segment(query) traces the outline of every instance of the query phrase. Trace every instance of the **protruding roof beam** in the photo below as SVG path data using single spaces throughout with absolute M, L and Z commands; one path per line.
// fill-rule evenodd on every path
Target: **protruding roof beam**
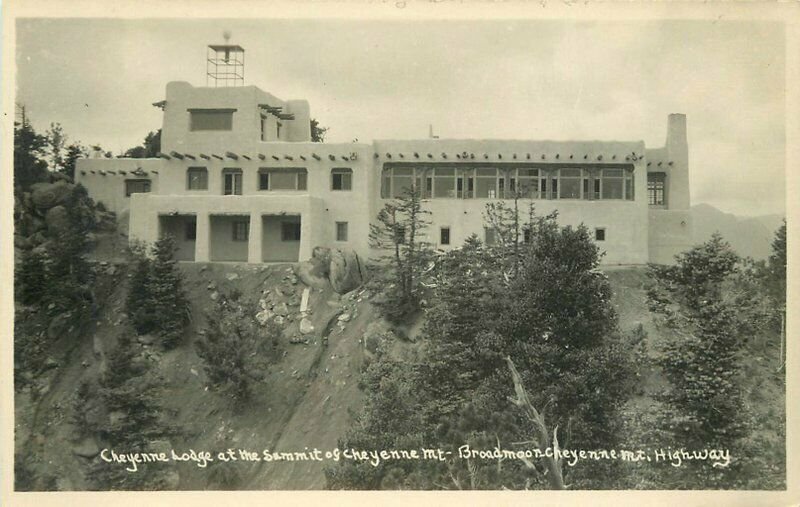
M 247 155 L 243 154 L 242 157 L 247 160 L 251 160 L 251 157 Z
M 158 108 L 162 110 L 162 112 L 165 108 L 166 104 L 166 100 L 163 100 L 159 101 L 152 103 L 153 106 Z
M 210 160 L 210 157 L 208 155 L 201 153 L 200 152 L 199 157 L 206 160 Z
M 228 151 L 225 153 L 226 157 L 230 158 L 234 160 L 238 160 L 238 155 L 229 151 Z
M 258 156 L 259 159 L 261 160 L 265 160 L 266 158 L 267 157 L 263 154 L 259 153 Z
M 212 154 L 212 158 L 213 157 L 220 160 L 224 160 L 225 159 L 221 156 L 217 154 Z
M 321 160 L 321 157 L 316 154 L 317 153 L 312 153 L 312 157 L 316 160 L 318 161 Z
M 274 160 L 278 161 L 281 159 L 278 156 L 274 155 L 272 155 L 272 157 Z
M 334 155 L 330 154 L 329 153 L 329 158 L 331 161 L 335 161 L 336 159 Z
M 184 157 L 182 154 L 175 151 L 171 151 L 170 154 L 171 156 L 176 158 L 180 160 L 184 159 Z
M 164 153 L 158 152 L 156 155 L 157 157 L 162 158 L 168 160 L 171 158 L 170 156 Z
M 188 159 L 195 160 L 196 158 L 195 156 L 188 153 L 185 153 L 184 156 Z
M 284 155 L 284 158 L 288 160 L 292 161 L 295 159 L 292 156 L 288 155 Z

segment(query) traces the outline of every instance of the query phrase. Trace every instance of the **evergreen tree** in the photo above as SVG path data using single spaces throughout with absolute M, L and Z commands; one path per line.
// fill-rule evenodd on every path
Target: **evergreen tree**
M 207 313 L 205 334 L 196 343 L 198 356 L 204 361 L 204 369 L 212 386 L 231 397 L 237 410 L 243 408 L 253 395 L 253 384 L 263 380 L 269 363 L 276 358 L 277 340 L 281 329 L 271 320 L 263 329 L 254 318 L 258 310 L 255 304 L 242 298 L 237 290 L 228 295 L 221 293 L 212 311 Z
M 129 247 L 129 264 L 132 268 L 131 276 L 126 297 L 126 312 L 135 330 L 140 334 L 147 334 L 155 330 L 156 320 L 156 304 L 149 291 L 151 286 L 152 270 L 152 260 L 148 257 L 146 245 L 139 243 L 132 243 Z
M 75 178 L 76 161 L 80 158 L 84 158 L 88 157 L 88 150 L 79 143 L 72 143 L 67 147 L 63 162 L 60 168 L 60 172 L 68 177 L 73 182 Z
M 154 325 L 166 348 L 172 348 L 179 344 L 190 317 L 190 308 L 182 284 L 182 276 L 178 268 L 174 255 L 176 249 L 174 237 L 166 234 L 156 242 L 152 250 L 151 274 L 148 279 L 147 286 L 147 293 L 152 302 L 155 319 Z
M 430 269 L 434 254 L 431 244 L 427 241 L 426 230 L 430 223 L 428 216 L 430 212 L 422 207 L 424 203 L 418 188 L 406 189 L 402 196 L 386 204 L 377 215 L 377 222 L 370 224 L 369 242 L 371 247 L 383 253 L 376 261 L 377 269 L 369 285 L 380 295 L 372 301 L 387 320 L 397 322 L 421 309 L 419 303 L 424 291 L 422 283 L 424 273 Z
M 80 325 L 85 323 L 93 307 L 92 284 L 94 275 L 86 257 L 90 249 L 89 234 L 96 226 L 93 203 L 83 186 L 76 185 L 65 202 L 67 217 L 64 226 L 53 232 L 54 237 L 46 243 L 47 271 L 47 280 L 48 290 L 43 301 L 52 315 L 67 312 L 72 316 L 74 322 Z
M 108 354 L 106 370 L 99 383 L 99 394 L 105 412 L 105 423 L 97 428 L 100 437 L 116 449 L 148 449 L 152 442 L 174 433 L 174 428 L 163 421 L 162 408 L 158 403 L 162 382 L 150 369 L 147 363 L 136 359 L 135 345 L 129 332 L 123 332 L 118 339 L 117 346 Z M 96 458 L 92 471 L 93 484 L 99 490 L 136 490 L 159 489 L 159 476 L 163 474 L 165 466 L 161 464 L 140 464 L 138 472 L 132 473 L 117 465 L 109 464 Z
M 720 235 L 714 234 L 710 240 L 678 256 L 676 264 L 668 266 L 650 265 L 649 271 L 653 284 L 647 294 L 651 310 L 661 317 L 662 325 L 673 332 L 673 337 L 664 343 L 659 363 L 669 381 L 669 389 L 661 396 L 666 408 L 661 422 L 667 434 L 671 436 L 675 447 L 729 449 L 733 453 L 742 451 L 741 440 L 750 433 L 750 415 L 744 402 L 741 381 L 741 355 L 747 340 L 754 333 L 753 295 L 740 284 L 740 259 Z M 740 461 L 727 470 L 713 469 L 702 464 L 689 463 L 682 469 L 683 479 L 678 479 L 681 484 L 689 483 L 696 487 L 735 487 Z
M 386 356 L 368 367 L 363 383 L 368 402 L 356 425 L 344 438 L 340 445 L 382 448 L 434 447 L 455 453 L 463 443 L 479 449 L 514 448 L 514 442 L 543 442 L 525 412 L 508 401 L 515 389 L 506 358 L 513 358 L 526 391 L 550 430 L 558 429 L 558 440 L 564 448 L 615 448 L 622 438 L 621 410 L 633 391 L 633 367 L 626 343 L 619 334 L 608 281 L 597 269 L 599 254 L 585 228 L 558 227 L 554 216 L 536 217 L 531 213 L 514 226 L 529 229 L 528 241 L 518 245 L 518 274 L 510 277 L 508 268 L 514 264 L 511 240 L 503 246 L 487 246 L 471 236 L 462 248 L 442 254 L 431 274 L 432 302 L 426 312 L 425 337 L 419 356 L 396 359 Z M 377 467 L 347 462 L 327 471 L 328 483 L 332 488 L 511 489 L 554 487 L 544 474 L 543 463 L 532 463 L 541 469 L 537 474 L 523 460 L 448 460 L 441 462 L 384 463 Z M 564 471 L 564 478 L 573 488 L 611 488 L 620 480 L 621 468 L 617 463 L 586 462 Z
M 33 183 L 47 181 L 48 176 L 47 163 L 45 159 L 48 142 L 47 137 L 36 132 L 26 119 L 22 122 L 15 122 L 14 129 L 14 184 L 15 192 L 28 191 Z
M 29 305 L 40 303 L 45 294 L 47 289 L 46 268 L 46 259 L 44 253 L 36 248 L 31 250 L 26 250 L 22 252 L 21 261 L 18 267 L 15 284 L 19 300 L 24 304 Z

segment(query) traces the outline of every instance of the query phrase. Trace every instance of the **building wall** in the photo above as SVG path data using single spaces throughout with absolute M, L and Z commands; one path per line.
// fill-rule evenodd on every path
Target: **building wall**
M 322 234 L 324 207 L 321 200 L 305 195 L 262 196 L 258 195 L 240 196 L 209 196 L 203 197 L 170 195 L 136 194 L 132 197 L 130 220 L 130 238 L 150 243 L 158 240 L 160 216 L 195 214 L 197 221 L 195 262 L 209 262 L 214 254 L 221 260 L 237 260 L 242 258 L 241 244 L 232 245 L 232 233 L 224 217 L 239 216 L 248 216 L 250 221 L 249 241 L 245 242 L 246 254 L 242 259 L 252 263 L 262 262 L 262 216 L 279 214 L 296 215 L 301 218 L 301 239 L 299 247 L 299 260 L 309 259 L 313 248 Z M 217 227 L 212 227 L 212 217 L 216 222 Z M 213 245 L 223 245 L 213 249 Z
M 253 86 L 212 88 L 208 87 L 194 87 L 185 82 L 171 82 L 167 84 L 162 133 L 162 152 L 168 154 L 173 152 L 195 154 L 199 153 L 224 155 L 228 151 L 239 153 L 251 152 L 255 142 L 261 141 L 261 111 L 259 104 L 267 104 L 274 107 L 281 107 L 283 113 L 294 114 L 295 120 L 280 120 L 284 127 L 281 131 L 281 138 L 268 137 L 269 142 L 299 142 L 310 141 L 310 123 L 308 102 L 302 100 L 284 101 Z M 190 109 L 234 109 L 232 131 L 190 131 Z M 273 114 L 267 115 L 273 126 L 276 120 Z
M 667 264 L 674 262 L 674 256 L 692 247 L 692 227 L 690 209 L 689 167 L 686 116 L 682 114 L 670 114 L 668 118 L 666 145 L 657 149 L 647 150 L 647 168 L 649 172 L 663 172 L 666 176 L 665 193 L 666 205 L 662 207 L 652 207 L 649 211 L 649 243 L 650 255 L 649 262 Z
M 597 244 L 604 253 L 602 264 L 642 264 L 648 262 L 648 217 L 645 148 L 642 142 L 605 142 L 470 140 L 424 140 L 420 141 L 376 141 L 376 166 L 373 172 L 378 176 L 386 163 L 408 162 L 420 165 L 450 163 L 468 167 L 476 163 L 501 165 L 506 164 L 554 167 L 578 167 L 590 163 L 596 166 L 628 164 L 634 167 L 635 200 L 595 200 L 548 199 L 520 200 L 520 208 L 527 211 L 529 203 L 533 203 L 539 216 L 558 210 L 560 224 L 576 226 L 583 224 L 588 227 L 593 238 L 595 228 L 601 227 L 606 229 L 606 240 Z M 473 234 L 484 240 L 484 207 L 493 199 L 468 199 L 434 198 L 426 201 L 432 223 L 428 233 L 428 241 L 445 250 L 460 246 L 466 238 Z M 380 178 L 376 177 L 371 195 L 377 196 L 369 216 L 374 217 L 382 206 L 390 200 L 380 198 Z M 439 229 L 449 225 L 451 235 L 449 247 L 439 245 Z M 509 206 L 513 205 L 513 200 L 504 200 Z
M 233 234 L 234 224 L 243 221 L 250 222 L 250 215 L 210 215 L 210 221 L 209 248 L 211 261 L 231 261 L 248 262 L 249 241 L 233 241 Z M 252 229 L 249 234 L 252 235 Z
M 637 264 L 668 259 L 690 243 L 688 164 L 685 115 L 669 115 L 665 147 L 645 150 L 643 142 L 479 140 L 428 139 L 375 142 L 371 144 L 311 144 L 307 101 L 284 101 L 253 87 L 199 88 L 180 81 L 167 84 L 162 137 L 163 159 L 79 159 L 75 178 L 88 188 L 90 195 L 118 213 L 130 209 L 130 237 L 155 242 L 160 226 L 165 230 L 177 227 L 167 216 L 186 214 L 197 216 L 197 239 L 192 252 L 196 261 L 208 261 L 212 253 L 221 258 L 261 262 L 272 257 L 308 259 L 314 246 L 346 247 L 370 257 L 368 238 L 370 223 L 387 200 L 381 197 L 381 172 L 388 163 L 451 164 L 468 167 L 477 164 L 553 167 L 634 167 L 635 200 L 532 200 L 519 203 L 525 208 L 532 201 L 540 215 L 558 210 L 561 225 L 586 225 L 592 234 L 595 228 L 605 228 L 606 240 L 597 244 L 605 254 L 603 264 Z M 458 247 L 472 233 L 484 238 L 484 209 L 490 199 L 429 199 L 426 205 L 432 212 L 428 240 L 438 246 L 441 226 L 450 227 L 451 245 L 443 249 Z M 306 168 L 307 188 L 303 190 L 261 191 L 258 187 L 260 168 Z M 189 131 L 189 109 L 235 109 L 232 131 Z M 278 250 L 266 248 L 274 244 L 270 215 L 297 215 L 301 221 L 302 237 L 299 245 L 281 245 Z M 662 211 L 647 206 L 647 171 L 666 172 L 668 204 Z M 244 214 L 251 220 L 250 239 L 245 245 L 230 245 L 232 234 L 228 227 L 210 227 L 213 216 L 215 224 L 228 224 L 231 214 Z M 268 104 L 295 115 L 295 120 L 282 120 L 281 137 L 274 138 L 275 117 L 268 114 L 267 141 L 261 141 L 261 104 Z M 125 197 L 125 179 L 138 169 L 151 183 L 151 193 Z M 223 172 L 227 168 L 242 169 L 242 196 L 223 196 Z M 188 190 L 187 168 L 204 166 L 208 172 L 208 190 Z M 346 168 L 352 169 L 352 190 L 336 191 L 331 188 L 331 169 Z M 348 223 L 348 241 L 335 241 L 336 222 Z M 189 258 L 192 245 L 182 245 L 181 256 Z
M 297 223 L 301 224 L 301 217 L 290 215 L 266 215 L 262 217 L 262 261 L 267 262 L 295 262 L 299 260 L 300 241 L 283 240 L 282 235 L 282 223 L 287 222 Z
M 159 217 L 160 236 L 171 235 L 175 240 L 176 250 L 175 255 L 175 259 L 181 261 L 195 261 L 196 241 L 187 239 L 186 234 L 187 223 L 196 222 L 196 217 L 192 215 L 169 216 L 163 215 Z
M 129 209 L 131 199 L 125 195 L 125 179 L 151 179 L 151 192 L 160 192 L 160 178 L 163 160 L 159 159 L 96 158 L 78 159 L 76 163 L 75 181 L 86 187 L 89 194 L 96 202 L 102 202 L 107 209 L 120 215 Z M 144 173 L 139 177 L 133 173 L 140 168 Z

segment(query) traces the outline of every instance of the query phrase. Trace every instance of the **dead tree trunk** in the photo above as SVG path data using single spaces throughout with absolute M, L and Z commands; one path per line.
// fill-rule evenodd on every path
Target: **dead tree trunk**
M 536 442 L 543 453 L 553 444 L 553 452 L 552 457 L 545 457 L 546 475 L 551 488 L 555 490 L 562 490 L 566 489 L 563 478 L 561 460 L 556 454 L 559 444 L 555 428 L 552 442 L 543 417 L 533 405 L 522 383 L 521 377 L 510 357 L 506 357 L 516 392 L 516 398 L 508 397 L 513 404 L 521 408 L 533 425 Z M 533 463 L 526 459 L 525 463 L 528 468 L 535 470 Z

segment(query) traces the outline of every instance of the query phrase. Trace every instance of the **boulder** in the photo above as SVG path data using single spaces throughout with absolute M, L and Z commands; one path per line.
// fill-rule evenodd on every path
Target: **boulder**
M 313 248 L 312 253 L 312 261 L 314 260 L 318 261 L 319 265 L 327 267 L 325 269 L 330 265 L 331 248 L 318 246 Z M 323 274 L 327 275 L 327 272 Z
M 50 340 L 55 340 L 61 337 L 68 329 L 70 317 L 66 314 L 59 314 L 51 320 L 47 330 L 47 335 Z
M 306 286 L 322 289 L 326 289 L 329 285 L 328 276 L 329 264 L 317 258 L 313 258 L 309 261 L 302 262 L 295 264 L 295 274 Z
M 74 186 L 64 181 L 58 181 L 53 183 L 37 183 L 31 186 L 31 200 L 33 205 L 40 210 L 45 210 L 64 203 L 72 192 Z
M 304 317 L 300 322 L 299 329 L 301 334 L 305 335 L 310 334 L 314 332 L 314 327 L 310 320 Z
M 229 281 L 234 281 L 238 279 L 239 277 L 240 276 L 236 273 L 230 273 L 226 275 L 226 279 Z
M 351 317 L 351 314 L 349 313 L 343 313 L 338 317 L 338 321 L 341 322 L 346 322 L 350 321 Z
M 153 344 L 156 340 L 154 336 L 147 334 L 143 335 L 141 335 L 137 337 L 137 341 L 141 344 L 145 345 L 149 345 Z
M 333 249 L 330 253 L 330 271 L 329 276 L 330 282 L 333 288 L 337 293 L 342 294 L 349 292 L 358 287 L 363 283 L 365 278 L 364 265 L 357 253 L 352 250 L 346 249 Z
M 283 302 L 277 305 L 276 305 L 274 309 L 274 313 L 279 316 L 286 316 L 289 314 L 289 310 L 287 304 Z
M 77 444 L 73 446 L 72 451 L 75 455 L 86 458 L 92 458 L 96 456 L 101 452 L 96 442 L 93 437 L 87 437 L 81 441 Z
M 63 205 L 58 205 L 51 208 L 46 212 L 45 221 L 47 228 L 50 232 L 55 232 L 63 230 L 69 226 L 69 219 L 67 210 Z

